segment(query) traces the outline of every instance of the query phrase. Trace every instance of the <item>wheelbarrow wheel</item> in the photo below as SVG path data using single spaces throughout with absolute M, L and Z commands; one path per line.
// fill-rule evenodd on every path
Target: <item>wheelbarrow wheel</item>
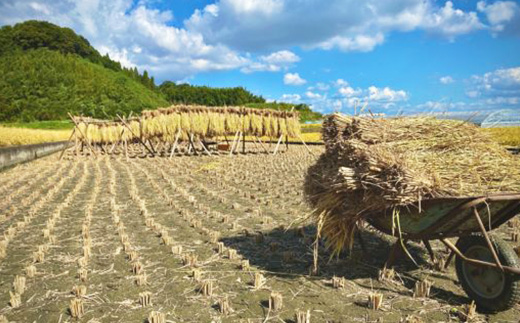
M 503 311 L 511 308 L 520 301 L 520 283 L 519 276 L 511 273 L 507 273 L 494 268 L 477 266 L 463 260 L 457 256 L 455 264 L 457 276 L 463 288 L 469 297 L 473 299 L 480 311 L 491 313 L 496 312 Z M 458 240 L 456 246 L 466 257 L 489 262 L 494 263 L 494 259 L 483 236 L 477 235 L 462 237 Z M 512 248 L 504 241 L 496 237 L 490 237 L 502 265 L 513 267 L 520 267 L 518 257 Z

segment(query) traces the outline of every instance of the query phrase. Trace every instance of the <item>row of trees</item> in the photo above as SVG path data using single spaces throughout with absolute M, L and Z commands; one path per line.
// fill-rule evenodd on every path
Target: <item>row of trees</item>
M 253 94 L 241 87 L 229 88 L 213 88 L 205 86 L 194 86 L 187 84 L 180 84 L 178 85 L 173 82 L 165 81 L 159 86 L 159 90 L 163 93 L 168 101 L 172 103 L 184 103 L 197 104 L 209 106 L 220 106 L 243 105 L 250 103 L 264 103 L 265 99 L 260 96 L 257 96 Z

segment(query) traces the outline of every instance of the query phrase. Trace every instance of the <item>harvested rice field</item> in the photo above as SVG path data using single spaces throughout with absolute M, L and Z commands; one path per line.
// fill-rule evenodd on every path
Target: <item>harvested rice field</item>
M 312 213 L 303 196 L 303 185 L 308 167 L 316 161 L 323 148 L 312 146 L 313 156 L 303 147 L 291 146 L 288 151 L 276 155 L 258 154 L 161 158 L 125 158 L 120 156 L 58 160 L 55 155 L 0 172 L 0 236 L 0 314 L 10 322 L 327 322 L 463 322 L 471 312 L 470 301 L 457 281 L 453 265 L 443 271 L 437 270 L 440 262 L 432 263 L 421 244 L 412 242 L 409 249 L 419 265 L 419 269 L 404 258 L 398 261 L 394 271 L 381 271 L 394 239 L 366 226 L 361 233 L 367 252 L 363 253 L 359 243 L 333 260 L 322 244 L 318 244 L 319 270 L 313 273 L 313 254 L 316 229 L 308 215 Z M 490 315 L 475 313 L 471 321 L 518 322 L 520 306 L 508 311 Z M 514 219 L 507 225 L 503 225 L 497 233 L 516 248 L 520 224 Z M 448 257 L 446 248 L 437 243 L 432 244 L 439 259 Z

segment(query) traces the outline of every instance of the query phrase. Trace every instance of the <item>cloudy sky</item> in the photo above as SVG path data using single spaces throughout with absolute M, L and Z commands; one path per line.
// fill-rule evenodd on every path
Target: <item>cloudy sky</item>
M 503 109 L 520 110 L 520 1 L 503 1 L 365 0 L 219 0 L 215 1 L 197 0 L 110 0 L 1 0 L 0 5 L 0 25 L 9 25 L 29 19 L 45 20 L 71 28 L 88 39 L 102 54 L 106 53 L 126 66 L 137 66 L 139 70 L 148 70 L 158 81 L 171 80 L 219 87 L 242 86 L 270 100 L 309 104 L 321 112 L 339 111 L 352 113 L 355 106 L 366 104 L 373 112 L 398 113 L 434 112 L 469 113 Z

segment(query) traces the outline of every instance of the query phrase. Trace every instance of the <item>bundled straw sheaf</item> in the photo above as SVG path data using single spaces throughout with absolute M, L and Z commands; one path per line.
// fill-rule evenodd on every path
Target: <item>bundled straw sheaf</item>
M 132 141 L 138 137 L 142 139 L 157 139 L 168 142 L 173 142 L 178 134 L 182 140 L 187 140 L 191 134 L 201 138 L 234 135 L 239 132 L 245 135 L 277 137 L 281 136 L 298 137 L 300 133 L 299 112 L 292 112 L 234 107 L 175 106 L 151 111 L 143 111 L 140 118 L 128 120 L 129 129 L 120 121 L 102 121 L 85 118 L 78 118 L 78 128 L 76 132 L 76 139 L 85 140 L 91 143 L 100 143 L 104 144 L 125 141 Z
M 326 238 L 328 246 L 336 253 L 352 243 L 354 231 L 358 222 L 368 215 L 373 216 L 386 210 L 427 199 L 439 197 L 480 196 L 492 193 L 520 191 L 520 159 L 512 155 L 472 124 L 460 121 L 442 120 L 430 117 L 379 119 L 367 117 L 351 117 L 335 114 L 328 117 L 323 124 L 322 136 L 327 150 L 308 171 L 305 187 L 306 197 L 313 207 L 322 233 Z

